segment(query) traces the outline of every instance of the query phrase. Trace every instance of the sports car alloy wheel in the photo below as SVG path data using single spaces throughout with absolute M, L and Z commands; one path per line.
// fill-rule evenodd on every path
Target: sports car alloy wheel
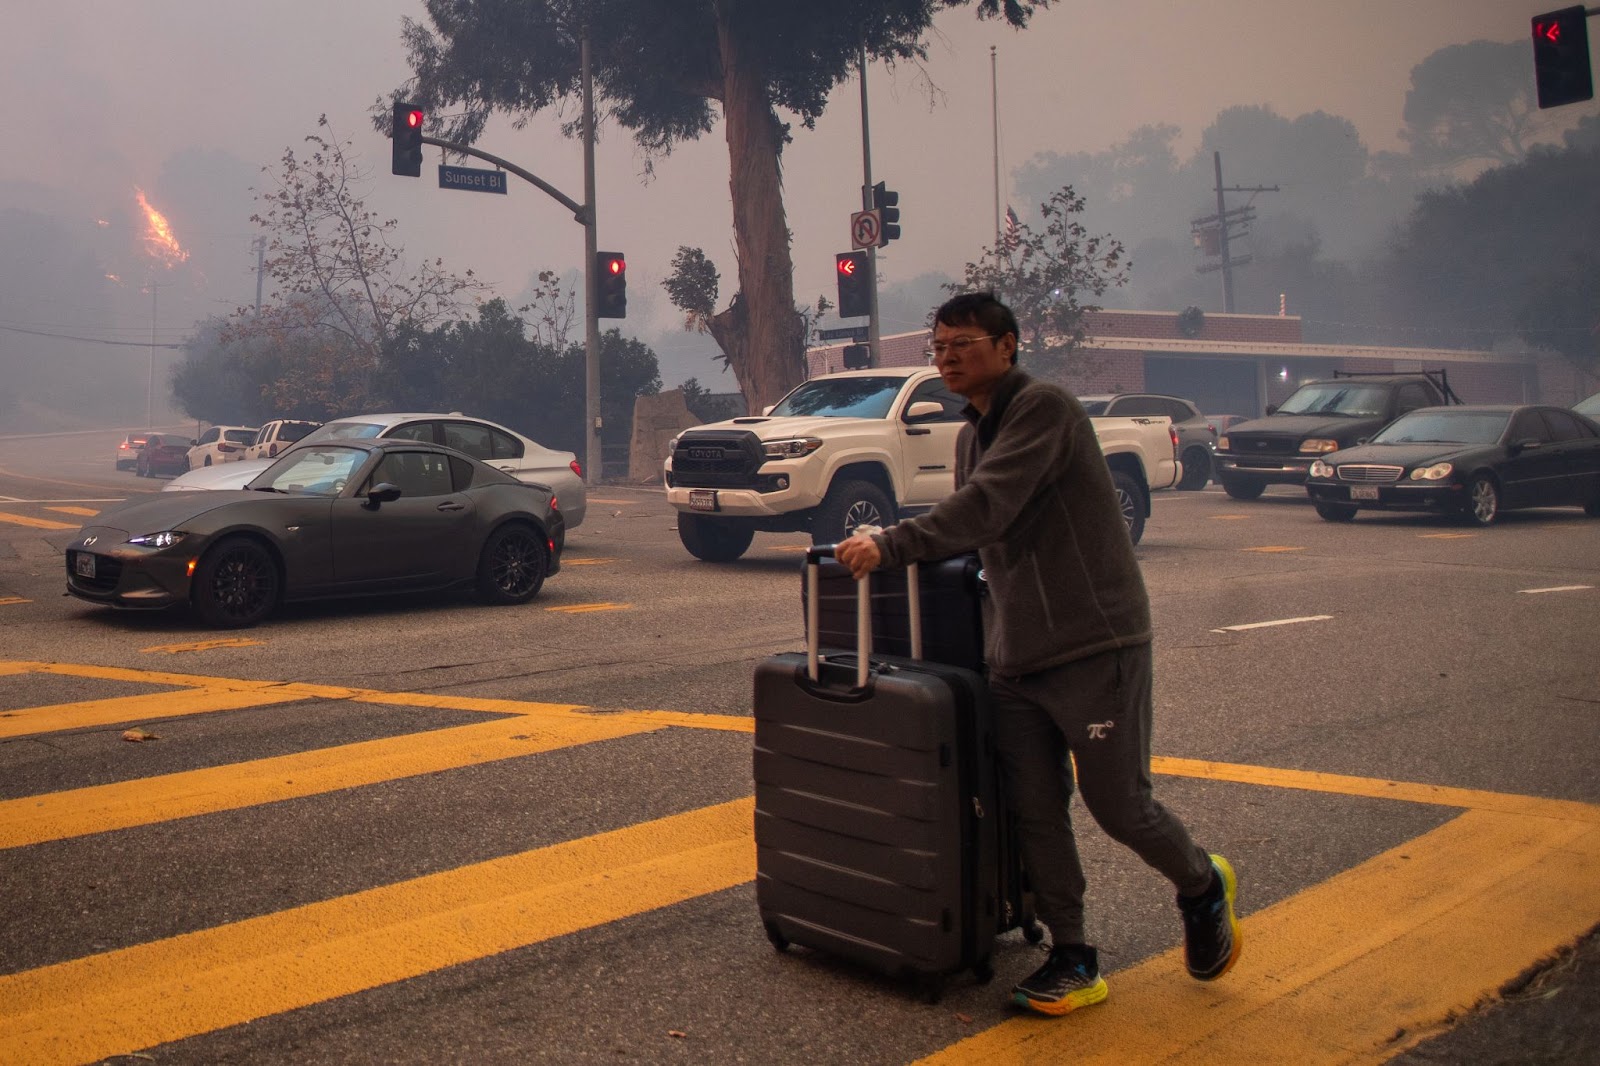
M 249 538 L 233 537 L 223 540 L 203 556 L 195 572 L 192 594 L 194 608 L 204 621 L 217 628 L 236 628 L 254 625 L 266 617 L 277 603 L 279 578 L 275 562 L 265 548 Z
M 480 560 L 478 579 L 479 592 L 492 603 L 506 605 L 523 603 L 533 598 L 541 588 L 547 571 L 546 544 L 539 532 L 524 525 L 511 525 L 495 530 L 485 544 Z

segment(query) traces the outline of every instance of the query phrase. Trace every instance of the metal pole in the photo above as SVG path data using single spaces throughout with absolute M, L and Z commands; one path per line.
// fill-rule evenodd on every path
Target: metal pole
M 259 316 L 263 295 L 264 259 L 264 253 L 266 242 L 264 237 L 257 237 L 255 242 L 257 254 L 256 279 L 255 312 Z
M 147 408 L 145 425 L 147 430 L 153 429 L 153 391 L 157 322 L 157 286 L 152 278 L 150 288 L 152 300 L 151 331 L 148 366 L 147 389 Z
M 599 482 L 603 458 L 600 435 L 600 334 L 598 320 L 598 280 L 595 263 L 597 253 L 596 190 L 594 158 L 594 114 L 589 40 L 586 28 L 581 41 L 585 218 L 585 308 L 586 434 L 584 471 L 586 484 L 592 486 Z
M 1216 185 L 1217 212 L 1225 313 L 1233 313 L 1235 308 L 1230 254 L 1228 240 L 1228 222 L 1226 212 L 1220 155 L 1220 151 L 1214 151 L 1214 165 Z
M 862 210 L 873 210 L 872 193 L 873 182 L 870 155 L 869 117 L 866 72 L 866 52 L 863 44 L 858 53 L 863 160 Z M 868 247 L 868 272 L 870 284 L 869 322 L 868 329 L 869 365 L 874 368 L 880 366 L 880 327 L 877 282 L 877 246 Z
M 1003 235 L 1001 215 L 1000 173 L 998 137 L 997 53 L 996 47 L 991 45 L 991 84 L 994 182 L 995 253 L 998 260 L 1003 241 Z

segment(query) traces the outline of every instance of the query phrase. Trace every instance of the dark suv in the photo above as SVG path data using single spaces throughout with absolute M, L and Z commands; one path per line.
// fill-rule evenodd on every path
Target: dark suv
M 1212 474 L 1212 454 L 1217 438 L 1216 430 L 1191 400 L 1163 394 L 1123 394 L 1110 395 L 1086 395 L 1078 397 L 1090 417 L 1169 416 L 1178 435 L 1178 457 L 1183 467 L 1183 475 L 1176 487 L 1181 490 L 1198 490 L 1204 488 Z
M 1303 485 L 1312 463 L 1326 453 L 1353 446 L 1399 416 L 1419 408 L 1461 402 L 1450 389 L 1444 370 L 1404 374 L 1373 374 L 1335 371 L 1334 377 L 1305 383 L 1278 407 L 1268 407 L 1267 417 L 1239 423 L 1219 438 L 1214 457 L 1215 474 L 1227 493 L 1237 500 L 1257 499 L 1269 484 Z

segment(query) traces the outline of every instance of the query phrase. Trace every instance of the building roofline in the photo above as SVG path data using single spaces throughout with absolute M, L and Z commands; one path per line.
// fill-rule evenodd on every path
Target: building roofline
M 1164 339 L 1101 336 L 1085 340 L 1085 348 L 1097 351 L 1131 351 L 1197 355 L 1255 357 L 1267 356 L 1287 359 L 1332 358 L 1359 358 L 1466 363 L 1499 363 L 1524 361 L 1526 357 L 1519 354 L 1478 350 L 1365 346 L 1335 344 L 1252 342 Z

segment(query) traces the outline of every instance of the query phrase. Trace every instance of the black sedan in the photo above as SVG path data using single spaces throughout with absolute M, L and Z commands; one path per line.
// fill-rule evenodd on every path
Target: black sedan
M 340 441 L 301 447 L 286 453 L 242 490 L 153 494 L 109 509 L 83 528 L 65 551 L 68 593 L 91 602 L 125 608 L 162 608 L 186 603 L 210 626 L 233 628 L 256 624 L 282 602 L 472 586 L 492 604 L 520 604 L 532 599 L 559 565 L 558 544 L 565 525 L 548 487 L 526 483 L 452 449 L 400 439 Z
M 1421 408 L 1392 421 L 1366 443 L 1329 454 L 1313 464 L 1305 486 L 1321 518 L 1347 522 L 1361 509 L 1432 511 L 1462 515 L 1478 525 L 1490 526 L 1504 509 L 1569 505 L 1582 506 L 1588 515 L 1600 517 L 1600 425 L 1569 409 L 1542 405 L 1468 406 Z

